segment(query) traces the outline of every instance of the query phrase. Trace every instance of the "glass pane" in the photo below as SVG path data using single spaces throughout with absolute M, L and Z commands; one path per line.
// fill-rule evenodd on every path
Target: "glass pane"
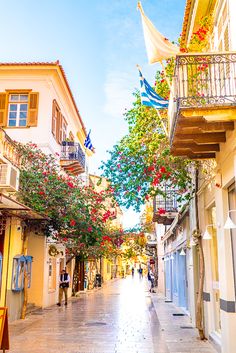
M 26 126 L 26 120 L 22 120 L 24 119 L 20 120 L 19 121 L 19 126 Z
M 16 259 L 14 259 L 13 262 L 13 266 L 12 281 L 12 289 L 16 289 L 17 272 L 17 265 L 18 263 Z
M 12 110 L 9 114 L 9 119 L 16 119 L 17 113 L 16 112 L 12 112 Z
M 17 287 L 20 288 L 24 287 L 23 286 L 24 270 L 24 262 L 20 262 L 18 269 L 18 283 Z
M 10 104 L 10 111 L 17 111 L 17 104 Z
M 21 110 L 20 115 L 20 119 L 26 119 L 27 115 L 27 112 L 22 112 Z
M 20 101 L 28 101 L 28 95 L 20 95 Z
M 27 111 L 27 109 L 28 105 L 26 104 L 20 104 L 20 111 Z
M 10 101 L 18 101 L 19 99 L 19 95 L 10 95 Z
M 9 120 L 9 126 L 16 126 L 16 120 Z

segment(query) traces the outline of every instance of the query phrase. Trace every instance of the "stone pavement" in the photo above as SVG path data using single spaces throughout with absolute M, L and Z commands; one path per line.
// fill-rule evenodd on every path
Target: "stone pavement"
M 54 306 L 44 310 L 40 310 L 32 314 L 23 321 L 16 321 L 10 325 L 10 353 L 17 353 L 147 353 L 217 353 L 209 342 L 202 342 L 198 339 L 196 329 L 180 328 L 180 326 L 190 326 L 188 317 L 173 317 L 172 313 L 179 311 L 171 303 L 164 303 L 163 299 L 154 294 L 149 293 L 146 279 L 128 278 L 110 282 L 101 289 L 85 294 L 81 294 L 79 298 L 72 298 L 69 302 L 67 307 L 60 307 Z

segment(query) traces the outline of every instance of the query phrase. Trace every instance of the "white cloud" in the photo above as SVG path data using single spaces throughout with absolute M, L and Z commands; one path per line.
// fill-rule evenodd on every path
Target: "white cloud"
M 135 85 L 134 78 L 132 73 L 114 71 L 108 73 L 107 78 L 105 82 L 104 88 L 105 94 L 105 99 L 106 99 L 104 107 L 104 112 L 110 116 L 115 118 L 120 117 L 124 114 L 125 110 L 126 109 L 130 108 L 131 104 L 134 99 L 132 93 L 134 90 Z

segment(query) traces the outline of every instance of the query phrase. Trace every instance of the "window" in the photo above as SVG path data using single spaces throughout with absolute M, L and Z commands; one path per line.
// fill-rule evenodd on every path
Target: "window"
M 23 127 L 27 126 L 27 122 L 28 102 L 28 94 L 10 94 L 9 96 L 8 117 L 8 126 L 11 127 Z
M 52 133 L 57 142 L 60 144 L 64 141 L 66 140 L 67 132 L 67 123 L 64 117 L 61 112 L 60 108 L 55 99 L 53 100 L 52 113 Z
M 225 2 L 227 1 L 221 2 L 221 8 L 219 9 L 217 19 L 215 25 L 215 49 L 221 51 L 229 51 L 230 47 L 229 28 L 229 19 L 227 2 Z
M 32 260 L 32 256 L 16 255 L 13 259 L 12 283 L 12 290 L 15 291 L 19 291 L 23 290 L 24 286 L 24 271 L 26 270 L 27 275 L 28 279 L 28 288 L 30 288 L 31 284 L 31 280 Z

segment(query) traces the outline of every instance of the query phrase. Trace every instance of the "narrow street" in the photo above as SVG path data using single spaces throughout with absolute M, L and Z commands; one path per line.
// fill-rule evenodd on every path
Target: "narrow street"
M 159 353 L 176 352 L 217 353 L 210 343 L 200 341 L 197 337 L 197 331 L 192 328 L 188 316 L 173 316 L 174 313 L 181 313 L 180 309 L 175 307 L 170 303 L 165 303 L 164 299 L 155 294 L 150 295 L 146 278 L 140 280 L 137 275 L 135 278 L 118 279 L 106 284 L 103 288 L 86 294 L 81 294 L 79 298 L 72 298 L 69 302 L 67 307 L 61 307 L 53 306 L 44 310 L 37 311 L 27 317 L 25 321 L 16 321 L 10 325 L 10 353 L 17 353 L 96 353 Z

